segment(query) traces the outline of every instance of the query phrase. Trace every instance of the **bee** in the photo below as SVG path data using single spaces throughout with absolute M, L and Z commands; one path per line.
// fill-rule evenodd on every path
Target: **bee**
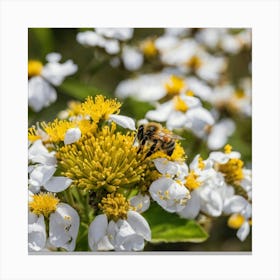
M 171 156 L 175 148 L 175 139 L 184 139 L 179 136 L 174 134 L 170 131 L 162 127 L 162 125 L 158 123 L 154 122 L 148 122 L 150 123 L 143 124 L 139 126 L 134 143 L 137 139 L 139 143 L 139 148 L 137 153 L 141 153 L 146 145 L 150 147 L 145 157 L 146 158 L 150 156 L 159 150 L 161 150 L 169 156 Z

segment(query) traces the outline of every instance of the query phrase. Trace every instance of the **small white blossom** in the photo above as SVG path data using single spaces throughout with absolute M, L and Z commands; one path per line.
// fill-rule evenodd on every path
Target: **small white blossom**
M 105 214 L 98 215 L 89 226 L 88 238 L 89 246 L 92 251 L 100 250 L 101 251 L 115 250 L 118 251 L 139 251 L 143 250 L 144 246 L 144 240 L 151 241 L 151 231 L 149 226 L 146 220 L 138 213 L 134 211 L 128 211 L 126 220 L 120 219 L 116 222 L 112 220 L 110 222 Z

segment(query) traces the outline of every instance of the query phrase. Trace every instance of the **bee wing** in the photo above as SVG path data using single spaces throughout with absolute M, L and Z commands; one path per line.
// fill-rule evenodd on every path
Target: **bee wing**
M 179 140 L 183 140 L 186 139 L 178 135 L 174 134 L 171 132 L 160 132 L 159 135 L 161 137 L 168 136 L 173 139 Z

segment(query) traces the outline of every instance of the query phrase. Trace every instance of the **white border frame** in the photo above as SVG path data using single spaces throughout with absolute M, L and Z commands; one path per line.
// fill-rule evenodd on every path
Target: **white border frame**
M 279 220 L 279 126 L 279 49 L 279 2 L 275 0 L 263 1 L 155 1 L 24 1 L 1 1 L 1 58 L 1 98 L 0 102 L 1 110 L 1 174 L 0 213 L 1 217 L 0 250 L 0 279 L 158 279 L 280 279 L 279 262 Z M 26 166 L 27 162 L 27 82 L 26 76 L 27 54 L 27 35 L 28 27 L 78 27 L 76 26 L 125 27 L 253 27 L 253 33 L 253 215 L 253 255 L 196 255 L 117 255 L 47 255 L 37 256 L 27 254 L 27 193 L 24 184 L 27 180 Z

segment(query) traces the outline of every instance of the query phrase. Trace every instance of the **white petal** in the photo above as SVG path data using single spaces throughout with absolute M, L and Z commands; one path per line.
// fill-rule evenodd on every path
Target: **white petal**
M 187 199 L 191 198 L 190 197 L 189 190 L 188 192 L 187 188 L 179 184 L 170 178 L 162 177 L 152 183 L 149 189 L 149 191 L 153 199 L 164 209 L 169 212 L 174 212 L 182 210 L 186 205 Z
M 133 197 L 129 200 L 131 206 L 137 208 L 134 210 L 140 213 L 141 213 L 145 211 L 149 208 L 150 204 L 150 197 L 147 195 L 137 194 L 139 195 L 137 195 Z
M 41 139 L 37 140 L 32 144 L 28 150 L 28 159 L 33 163 L 40 163 L 50 165 L 55 165 L 56 163 L 56 158 L 53 152 L 51 154 L 43 144 Z
M 62 63 L 54 62 L 50 62 L 46 64 L 43 68 L 42 72 L 42 76 L 51 83 L 56 86 L 58 86 L 64 81 L 65 77 L 66 77 L 73 74 L 77 71 L 78 67 L 74 64 L 72 60 L 67 60 L 66 62 Z
M 218 149 L 224 146 L 227 142 L 228 137 L 233 133 L 235 129 L 235 125 L 233 121 L 229 119 L 225 119 L 221 121 L 213 126 L 210 133 L 208 137 L 207 143 L 209 148 L 213 150 Z
M 207 110 L 201 107 L 197 107 L 189 110 L 186 113 L 186 123 L 185 127 L 190 129 L 199 137 L 200 137 L 204 136 L 206 132 L 205 129 L 208 126 L 212 126 L 214 123 L 214 119 L 210 112 Z
M 108 54 L 117 54 L 120 50 L 119 42 L 116 40 L 107 40 L 104 42 L 104 46 L 105 50 Z
M 49 239 L 51 244 L 56 247 L 61 247 L 69 251 L 74 251 L 76 243 L 76 239 L 78 234 L 80 219 L 76 210 L 67 204 L 63 203 L 59 203 L 55 212 L 50 215 L 49 232 Z
M 243 197 L 238 195 L 234 195 L 234 196 L 227 200 L 226 201 L 223 209 L 225 214 L 239 213 L 248 206 L 248 201 Z
M 128 211 L 127 217 L 127 221 L 137 234 L 141 235 L 142 237 L 148 241 L 152 240 L 151 239 L 151 231 L 148 223 L 144 217 L 142 215 L 135 211 Z
M 46 60 L 49 62 L 59 62 L 61 59 L 61 54 L 53 52 L 46 55 Z
M 108 225 L 108 220 L 106 215 L 105 214 L 101 214 L 101 215 L 96 216 L 94 220 L 91 223 L 89 227 L 88 234 L 88 239 L 91 250 L 93 250 L 95 245 L 97 245 L 101 240 L 101 239 L 105 237 Z
M 66 177 L 58 176 L 54 176 L 44 184 L 44 188 L 48 191 L 53 192 L 60 192 L 66 189 L 71 185 L 72 181 L 72 180 Z
M 249 221 L 245 221 L 242 226 L 238 229 L 237 233 L 237 237 L 238 237 L 240 241 L 244 241 L 250 232 L 250 226 L 248 222 Z
M 187 119 L 186 114 L 182 112 L 178 111 L 172 111 L 168 117 L 166 124 L 166 127 L 170 130 L 172 130 L 176 128 L 183 128 L 186 123 Z
M 177 213 L 182 217 L 188 219 L 192 219 L 196 218 L 199 213 L 200 209 L 200 201 L 199 197 L 196 192 L 197 191 L 193 191 L 191 194 L 191 198 L 188 201 L 186 207 L 185 207 L 180 211 Z
M 52 177 L 56 170 L 56 167 L 52 166 L 42 165 L 38 165 L 30 174 L 30 179 L 29 181 L 31 185 L 36 186 L 42 186 Z
M 125 68 L 130 71 L 134 71 L 138 69 L 142 66 L 144 58 L 143 59 L 143 54 L 136 49 L 134 48 L 128 47 L 124 47 L 122 51 L 122 57 Z
M 64 143 L 65 145 L 74 143 L 78 141 L 80 139 L 81 135 L 81 130 L 77 127 L 75 128 L 71 128 L 66 131 L 64 138 Z
M 39 251 L 43 249 L 45 247 L 46 243 L 46 233 L 44 217 L 43 215 L 38 216 L 31 213 L 31 215 L 29 215 L 28 234 L 28 247 L 30 251 Z
M 226 154 L 222 152 L 211 152 L 209 156 L 209 159 L 213 160 L 213 161 L 218 163 L 221 164 L 226 164 L 224 163 L 228 162 L 229 158 L 228 154 Z
M 41 77 L 37 76 L 30 79 L 29 78 L 28 85 L 28 104 L 35 112 L 39 112 L 40 111 L 45 107 L 47 107 L 57 99 L 57 94 L 55 89 L 47 82 Z
M 200 206 L 202 211 L 211 216 L 216 217 L 220 216 L 222 213 L 223 205 L 223 201 L 221 195 L 218 191 L 214 190 L 207 186 L 208 187 L 200 187 L 199 191 L 199 195 L 201 200 Z
M 112 114 L 109 116 L 109 120 L 113 121 L 117 124 L 123 127 L 123 128 L 127 128 L 131 130 L 136 130 L 135 123 L 135 122 L 132 118 L 122 115 Z

